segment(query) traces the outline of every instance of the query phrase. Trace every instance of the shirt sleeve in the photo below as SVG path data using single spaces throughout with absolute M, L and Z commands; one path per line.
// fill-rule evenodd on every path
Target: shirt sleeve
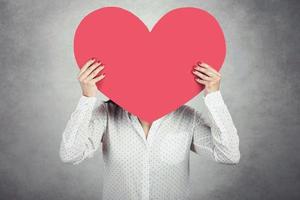
M 198 154 L 207 155 L 214 160 L 221 163 L 230 164 L 234 164 L 239 163 L 240 158 L 239 143 L 239 137 L 231 116 L 227 107 L 222 97 L 220 90 L 212 92 L 203 97 L 207 114 L 208 114 L 208 120 L 203 117 L 202 113 L 194 109 L 194 115 L 193 136 L 191 148 L 192 151 Z
M 86 157 L 90 158 L 94 156 L 95 151 L 99 148 L 102 138 L 104 132 L 106 128 L 107 117 L 107 113 L 105 105 L 103 101 L 97 101 L 97 97 L 89 97 L 82 95 L 75 109 L 71 115 L 63 132 L 60 146 L 59 155 L 61 160 L 66 163 L 78 164 L 82 162 Z

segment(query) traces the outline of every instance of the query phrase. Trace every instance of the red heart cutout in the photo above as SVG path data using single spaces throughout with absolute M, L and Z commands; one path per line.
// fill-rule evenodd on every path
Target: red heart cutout
M 195 96 L 205 88 L 195 81 L 195 75 L 192 73 L 193 67 L 198 61 L 202 61 L 208 64 L 218 71 L 221 67 L 225 58 L 226 50 L 224 35 L 220 26 L 215 18 L 207 12 L 198 8 L 188 7 L 174 9 L 163 16 L 155 25 L 150 32 L 147 27 L 140 19 L 130 12 L 124 9 L 117 7 L 105 7 L 94 11 L 84 17 L 77 28 L 74 39 L 74 52 L 77 63 L 80 68 L 89 58 L 94 57 L 99 59 L 103 62 L 105 67 L 100 73 L 105 73 L 106 77 L 97 83 L 97 88 L 105 95 L 129 112 L 146 121 L 151 122 L 177 109 Z

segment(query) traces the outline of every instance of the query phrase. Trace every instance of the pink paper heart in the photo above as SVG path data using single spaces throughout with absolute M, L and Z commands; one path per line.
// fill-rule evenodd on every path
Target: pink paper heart
M 194 80 L 195 76 L 192 72 L 194 66 L 198 61 L 202 61 L 208 64 L 218 71 L 221 67 L 224 61 L 226 53 L 226 48 L 224 35 L 220 26 L 215 18 L 207 12 L 198 8 L 190 7 L 178 8 L 171 11 L 164 15 L 155 25 L 150 32 L 146 25 L 136 16 L 127 10 L 117 7 L 104 7 L 92 12 L 83 18 L 76 30 L 74 40 L 74 53 L 79 69 L 90 57 L 95 57 L 99 59 L 104 63 L 105 67 L 101 72 L 106 74 L 105 78 L 97 83 L 97 88 L 105 95 L 129 112 L 146 121 L 151 122 L 175 110 L 190 100 L 205 88 Z

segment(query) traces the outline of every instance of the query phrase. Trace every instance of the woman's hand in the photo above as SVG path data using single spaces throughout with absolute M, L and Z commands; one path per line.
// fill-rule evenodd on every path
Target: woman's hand
M 205 91 L 204 89 L 205 96 L 209 93 L 216 91 L 218 91 L 220 88 L 221 74 L 207 64 L 202 62 L 198 62 L 194 67 L 193 73 L 196 75 L 195 80 L 199 83 L 204 85 L 205 87 Z
M 105 74 L 101 74 L 101 75 L 96 77 L 97 74 L 104 68 L 103 64 L 99 61 L 97 61 L 97 63 L 95 58 L 88 60 L 83 67 L 82 67 L 78 76 L 78 80 L 79 80 L 83 95 L 88 97 L 92 97 L 96 96 L 96 94 L 97 88 L 96 83 L 101 80 L 105 77 Z

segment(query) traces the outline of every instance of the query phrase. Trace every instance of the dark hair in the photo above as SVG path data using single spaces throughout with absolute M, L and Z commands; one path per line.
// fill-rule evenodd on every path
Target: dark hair
M 119 115 L 118 113 L 122 112 L 123 109 L 116 103 L 110 99 L 106 101 L 103 102 L 107 104 L 107 109 L 111 111 L 109 112 L 111 112 L 113 116 L 117 116 Z
M 119 105 L 117 104 L 113 101 L 110 99 L 106 101 L 103 102 L 106 103 L 110 104 L 110 103 L 115 105 Z

